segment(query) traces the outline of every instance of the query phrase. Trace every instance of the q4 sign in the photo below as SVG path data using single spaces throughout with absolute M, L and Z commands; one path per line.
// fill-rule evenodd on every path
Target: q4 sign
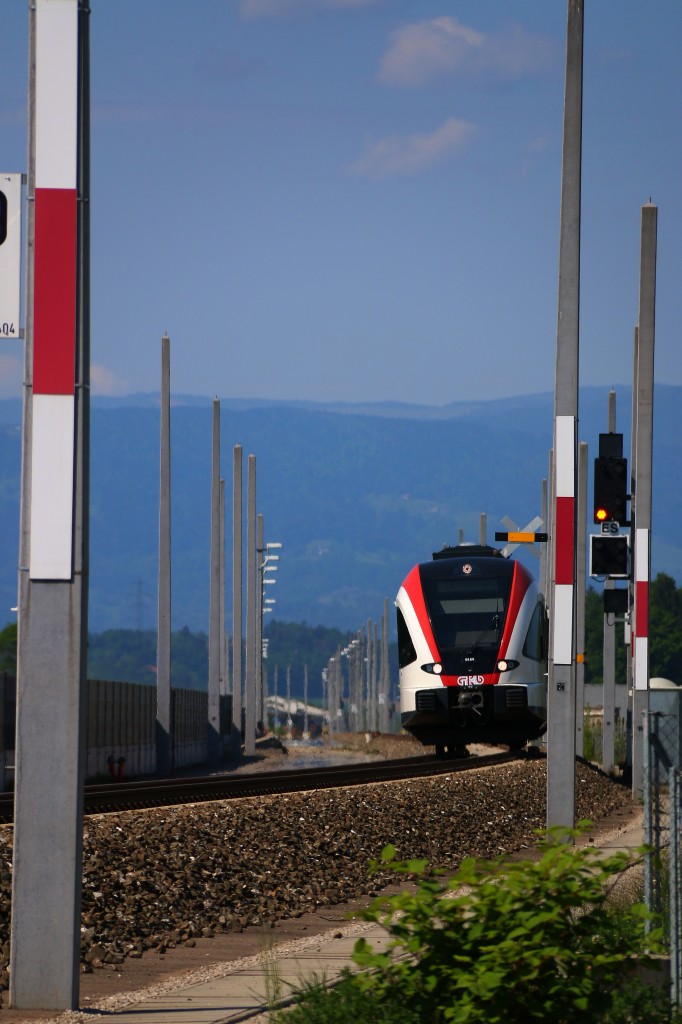
M 17 338 L 21 336 L 20 325 L 21 233 L 21 210 L 22 174 L 4 174 L 0 175 L 0 337 Z

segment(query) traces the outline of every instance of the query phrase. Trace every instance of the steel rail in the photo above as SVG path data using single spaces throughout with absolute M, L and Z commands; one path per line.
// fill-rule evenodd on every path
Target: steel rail
M 334 788 L 447 774 L 507 763 L 525 755 L 506 752 L 448 760 L 428 756 L 310 768 L 248 773 L 238 775 L 214 774 L 209 776 L 146 780 L 85 786 L 84 809 L 87 814 L 92 814 L 233 799 L 317 789 Z M 13 819 L 13 793 L 0 794 L 0 824 L 10 824 Z

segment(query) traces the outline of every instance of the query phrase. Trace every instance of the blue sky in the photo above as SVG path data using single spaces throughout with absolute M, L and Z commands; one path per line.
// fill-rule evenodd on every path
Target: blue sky
M 552 390 L 554 379 L 566 0 L 92 0 L 92 349 L 94 393 L 111 394 L 158 390 L 161 334 L 171 334 L 173 390 L 204 395 L 350 401 L 392 400 L 434 404 Z M 631 0 L 586 0 L 581 341 L 581 383 L 610 386 L 630 382 L 638 296 L 640 208 L 650 197 L 659 207 L 656 379 L 682 384 L 678 318 L 680 248 L 682 237 L 680 129 L 682 6 L 670 0 L 644 6 Z M 27 2 L 0 0 L 0 171 L 25 170 Z M 19 394 L 21 356 L 16 342 L 1 342 L 0 395 Z

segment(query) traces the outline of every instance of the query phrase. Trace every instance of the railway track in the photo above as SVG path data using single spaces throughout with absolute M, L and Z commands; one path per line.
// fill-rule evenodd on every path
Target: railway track
M 187 778 L 155 779 L 133 782 L 85 786 L 84 811 L 88 814 L 233 799 L 315 789 L 334 788 L 460 772 L 516 760 L 526 755 L 516 753 L 500 752 L 495 754 L 448 760 L 427 756 L 328 767 L 243 774 L 237 776 L 215 775 Z M 9 825 L 13 820 L 13 793 L 0 794 L 0 823 Z

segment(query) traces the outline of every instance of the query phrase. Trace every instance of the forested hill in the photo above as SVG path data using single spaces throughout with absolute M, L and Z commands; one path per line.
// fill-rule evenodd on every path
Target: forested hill
M 257 459 L 258 510 L 264 514 L 266 540 L 283 542 L 277 585 L 270 588 L 278 620 L 353 631 L 382 615 L 384 598 L 392 600 L 409 568 L 463 532 L 466 540 L 478 539 L 480 514 L 486 512 L 490 538 L 506 514 L 522 526 L 540 512 L 541 482 L 546 477 L 553 422 L 553 395 L 545 394 L 485 402 L 459 402 L 436 409 L 387 403 L 358 406 L 223 400 L 221 421 L 222 469 L 227 491 L 227 580 L 231 577 L 231 514 L 232 449 L 237 442 Z M 94 399 L 92 407 L 90 629 L 96 633 L 119 628 L 155 629 L 158 537 L 159 429 L 158 396 L 133 396 L 120 399 Z M 208 631 L 210 514 L 211 400 L 174 396 L 172 414 L 172 472 L 173 628 Z M 678 428 L 682 387 L 656 388 L 652 565 L 682 583 L 682 546 L 677 519 L 682 483 L 682 433 Z M 16 602 L 21 427 L 19 402 L 0 401 L 0 593 L 7 615 Z M 607 429 L 608 387 L 581 392 L 579 435 L 596 454 L 599 432 Z M 618 390 L 618 418 L 629 451 L 630 391 Z M 231 621 L 231 587 L 228 582 L 226 618 Z M 524 554 L 532 570 L 538 565 Z

